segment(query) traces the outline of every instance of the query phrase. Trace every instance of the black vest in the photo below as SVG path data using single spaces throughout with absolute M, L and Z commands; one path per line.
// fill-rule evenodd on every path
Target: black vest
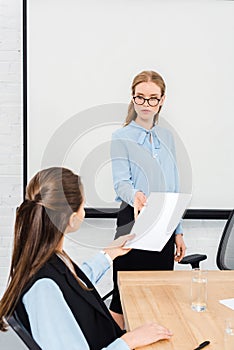
M 91 350 L 99 350 L 106 346 L 125 333 L 125 331 L 121 330 L 112 317 L 104 302 L 102 300 L 95 288 L 87 277 L 78 266 L 74 265 L 78 277 L 86 284 L 88 288 L 92 288 L 91 291 L 84 290 L 79 284 L 65 264 L 57 255 L 53 255 L 51 259 L 41 268 L 29 282 L 24 289 L 16 308 L 18 314 L 26 329 L 31 333 L 29 321 L 22 299 L 24 295 L 32 286 L 37 280 L 44 278 L 50 278 L 58 285 L 63 294 L 65 300 L 72 312 L 84 335 L 88 343 Z

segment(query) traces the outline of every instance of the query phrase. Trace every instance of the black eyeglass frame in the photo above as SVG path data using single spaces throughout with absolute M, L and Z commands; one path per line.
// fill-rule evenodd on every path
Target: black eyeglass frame
M 138 105 L 142 105 L 146 102 L 144 101 L 147 101 L 148 105 L 152 107 L 154 107 L 158 106 L 159 102 L 160 102 L 162 97 L 159 100 L 157 97 L 145 98 L 142 96 L 136 95 L 138 96 L 133 96 L 133 98 L 134 102 Z M 153 99 L 158 101 L 156 105 L 152 105 L 150 104 L 150 100 L 152 100 Z M 140 103 L 140 104 L 135 101 L 137 99 L 135 98 L 139 98 L 142 99 L 143 103 Z

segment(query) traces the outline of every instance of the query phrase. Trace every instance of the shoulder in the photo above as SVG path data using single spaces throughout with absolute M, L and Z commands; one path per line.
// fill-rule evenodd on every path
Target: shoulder
M 174 139 L 172 132 L 170 130 L 160 126 L 156 125 L 154 129 L 155 134 L 160 138 L 158 139 L 164 140 L 162 141 L 168 142 L 168 141 L 172 142 Z
M 112 140 L 130 140 L 135 141 L 138 139 L 139 135 L 141 135 L 144 130 L 144 129 L 133 122 L 131 122 L 131 123 L 115 131 L 112 135 Z
M 127 126 L 122 127 L 116 130 L 112 133 L 112 138 L 114 139 L 118 139 L 128 137 L 130 132 L 131 132 L 131 128 L 128 124 Z
M 63 283 L 64 277 L 63 277 L 66 270 L 66 267 L 64 263 L 54 254 L 35 274 L 27 283 L 23 290 L 23 295 L 34 285 L 38 282 L 36 281 L 47 280 L 54 281 L 58 284 Z

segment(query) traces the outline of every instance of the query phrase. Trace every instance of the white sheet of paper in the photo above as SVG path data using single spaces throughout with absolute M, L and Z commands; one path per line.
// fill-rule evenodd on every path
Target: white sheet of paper
M 233 311 L 234 309 L 234 298 L 229 298 L 231 299 L 224 299 L 219 301 L 220 303 L 232 309 Z
M 146 207 L 144 207 L 135 222 L 131 232 L 137 236 L 125 245 L 128 247 L 139 249 L 155 251 L 161 251 L 169 239 L 179 223 L 183 215 L 185 210 L 188 206 L 191 199 L 191 194 L 183 193 L 172 193 L 168 192 L 164 193 L 160 192 L 152 192 L 148 198 Z

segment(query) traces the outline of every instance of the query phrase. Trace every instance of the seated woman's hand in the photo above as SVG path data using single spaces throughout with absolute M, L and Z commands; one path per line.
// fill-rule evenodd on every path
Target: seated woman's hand
M 132 249 L 130 248 L 125 247 L 126 242 L 134 238 L 136 236 L 133 234 L 128 234 L 119 237 L 115 240 L 106 248 L 104 250 L 111 258 L 113 261 L 116 257 L 121 256 L 126 254 Z
M 124 334 L 121 338 L 126 342 L 130 349 L 133 349 L 151 344 L 160 340 L 166 339 L 170 339 L 172 335 L 173 335 L 171 331 L 164 327 L 154 322 L 148 324 L 146 324 Z

